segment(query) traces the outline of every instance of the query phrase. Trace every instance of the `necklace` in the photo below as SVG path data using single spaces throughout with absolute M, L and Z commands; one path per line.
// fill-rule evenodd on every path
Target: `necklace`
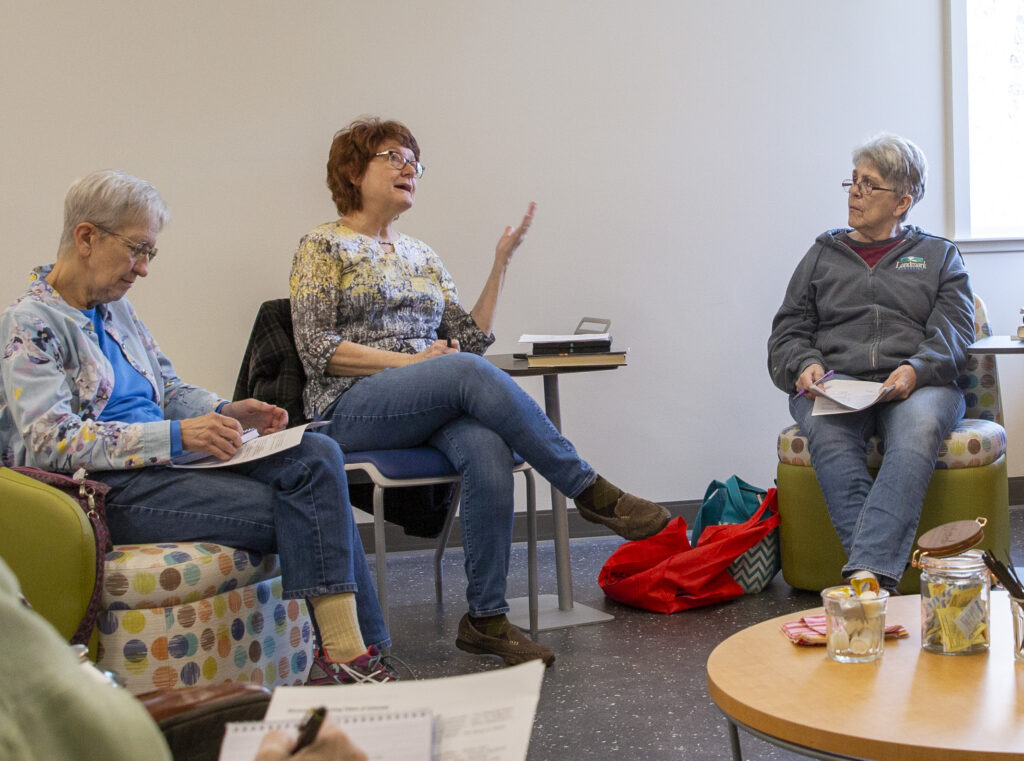
M 343 218 L 342 223 L 347 227 L 355 232 L 359 235 L 369 238 L 382 247 L 388 247 L 393 251 L 395 247 L 394 242 L 382 239 L 374 235 L 370 235 L 361 231 L 349 221 L 348 221 Z

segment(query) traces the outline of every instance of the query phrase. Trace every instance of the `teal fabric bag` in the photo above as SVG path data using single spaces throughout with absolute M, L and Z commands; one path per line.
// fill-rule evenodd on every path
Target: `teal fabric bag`
M 723 524 L 740 524 L 745 522 L 756 513 L 767 492 L 763 489 L 755 487 L 732 475 L 724 482 L 715 480 L 708 486 L 701 506 L 693 523 L 691 533 L 691 545 L 696 547 L 705 528 L 709 526 Z

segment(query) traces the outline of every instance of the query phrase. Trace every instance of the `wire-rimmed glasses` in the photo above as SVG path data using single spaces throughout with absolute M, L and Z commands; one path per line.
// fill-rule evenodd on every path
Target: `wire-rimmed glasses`
M 414 173 L 414 177 L 418 179 L 423 175 L 425 168 L 420 162 L 414 159 L 408 159 L 400 153 L 394 150 L 389 150 L 374 154 L 374 157 L 387 157 L 389 165 L 394 169 L 402 171 L 407 164 L 412 166 Z
M 157 254 L 157 249 L 144 242 L 138 242 L 119 234 L 96 223 L 89 222 L 95 227 L 108 235 L 115 237 L 129 249 L 131 255 L 135 261 L 145 258 L 147 263 L 151 262 Z
M 897 192 L 893 189 L 877 186 L 867 179 L 863 179 L 856 182 L 850 179 L 842 181 L 841 185 L 848 194 L 855 185 L 863 196 L 868 197 L 876 190 L 880 191 Z

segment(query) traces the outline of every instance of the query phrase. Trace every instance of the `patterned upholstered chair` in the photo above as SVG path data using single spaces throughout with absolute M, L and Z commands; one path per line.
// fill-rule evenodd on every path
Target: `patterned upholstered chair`
M 129 689 L 137 694 L 160 688 L 224 682 L 252 682 L 268 686 L 304 683 L 311 663 L 313 632 L 305 601 L 283 600 L 278 557 L 253 554 L 211 543 L 117 545 L 106 557 L 101 608 L 91 649 L 99 664 L 124 676 Z M 59 491 L 6 468 L 0 468 L 0 553 L 18 576 L 27 599 L 68 639 L 86 610 L 95 581 L 95 548 L 90 525 L 74 500 Z
M 950 432 L 941 449 L 922 510 L 918 536 L 937 525 L 956 520 L 987 518 L 982 546 L 1007 557 L 1009 548 L 1008 484 L 1005 452 L 1006 442 L 995 357 L 991 355 L 970 355 L 965 375 L 957 380 L 965 395 L 966 417 Z M 796 424 L 784 428 L 777 438 L 778 459 L 777 480 L 780 518 L 781 565 L 784 578 L 792 587 L 817 590 L 842 582 L 841 569 L 847 559 L 828 515 L 807 448 L 807 441 Z M 975 338 L 992 335 L 983 301 L 975 295 Z M 919 570 L 908 567 L 898 588 L 905 593 L 919 592 Z M 868 466 L 875 473 L 881 464 L 880 439 L 872 436 L 866 454 Z

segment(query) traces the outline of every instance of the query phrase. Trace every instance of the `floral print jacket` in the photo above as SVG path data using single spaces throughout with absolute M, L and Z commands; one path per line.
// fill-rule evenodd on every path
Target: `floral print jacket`
M 394 251 L 388 251 L 372 238 L 360 235 L 339 220 L 321 225 L 302 238 L 293 260 L 290 282 L 290 295 L 295 343 L 307 377 L 304 395 L 305 416 L 314 419 L 361 377 L 327 375 L 326 368 L 339 343 L 347 341 L 391 352 L 418 353 L 438 339 L 458 339 L 461 351 L 482 354 L 494 341 L 493 335 L 485 334 L 460 304 L 454 282 L 436 253 L 428 245 L 403 233 L 394 244 Z
M 52 267 L 46 266 L 33 270 L 29 289 L 0 316 L 0 463 L 7 466 L 28 465 L 51 471 L 72 473 L 82 466 L 89 471 L 124 469 L 168 463 L 171 451 L 170 420 L 199 416 L 214 410 L 222 399 L 207 390 L 183 383 L 126 298 L 99 306 L 107 333 L 121 348 L 131 365 L 152 384 L 156 400 L 164 410 L 165 420 L 145 423 L 100 422 L 98 418 L 109 399 L 114 380 L 113 370 L 101 350 L 92 322 L 79 310 L 69 305 L 44 279 Z

